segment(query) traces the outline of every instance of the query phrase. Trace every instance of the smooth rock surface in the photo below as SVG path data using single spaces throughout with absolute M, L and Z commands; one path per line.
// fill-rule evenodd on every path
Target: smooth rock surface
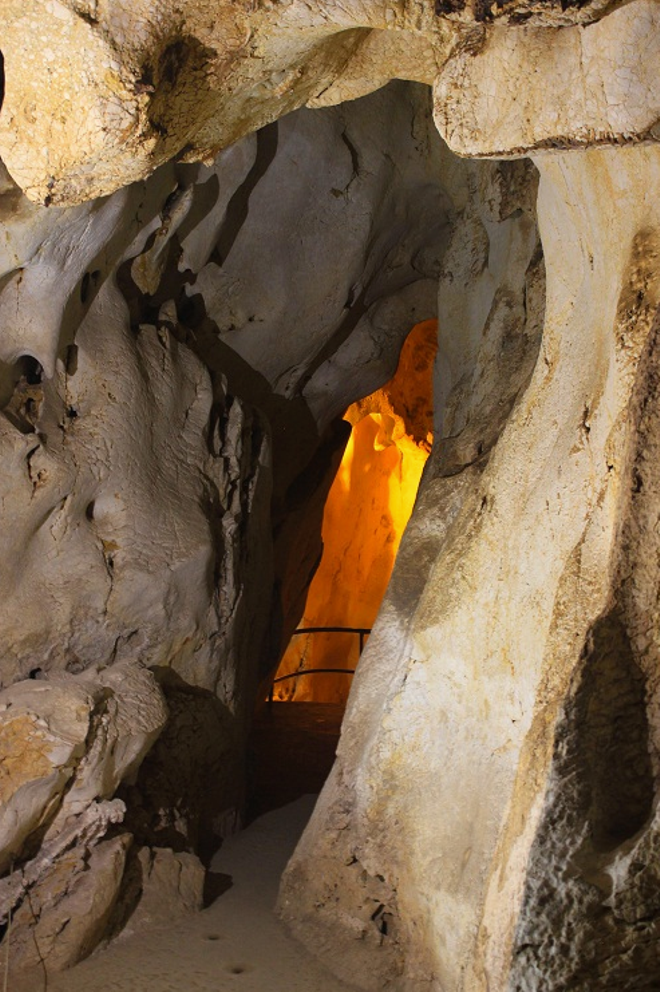
M 525 350 L 517 349 L 520 391 L 501 422 L 478 417 L 485 385 L 492 384 L 491 402 L 501 396 L 501 347 L 488 359 L 488 334 L 470 359 L 470 334 L 462 333 L 463 355 L 484 386 L 445 399 L 454 450 L 474 451 L 474 460 L 446 462 L 446 441 L 428 471 L 377 623 L 356 676 L 334 770 L 283 881 L 279 910 L 309 947 L 322 941 L 324 955 L 368 988 L 461 990 L 653 988 L 659 965 L 656 908 L 634 932 L 631 911 L 655 870 L 655 787 L 650 770 L 657 763 L 656 635 L 651 632 L 658 587 L 657 560 L 641 549 L 655 489 L 649 459 L 655 443 L 655 345 L 660 288 L 657 266 L 659 217 L 655 201 L 660 165 L 657 149 L 639 148 L 540 158 L 539 223 L 548 280 L 543 335 L 531 378 Z M 508 240 L 507 279 L 517 269 L 516 241 Z M 626 866 L 634 843 L 639 884 Z M 487 267 L 499 256 L 490 245 Z

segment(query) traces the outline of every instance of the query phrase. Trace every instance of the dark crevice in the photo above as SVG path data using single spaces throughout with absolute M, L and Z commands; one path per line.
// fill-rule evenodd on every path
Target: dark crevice
M 80 299 L 82 304 L 85 305 L 90 301 L 91 294 L 96 292 L 98 287 L 101 275 L 101 271 L 97 269 L 85 273 L 81 281 L 80 292 Z
M 654 792 L 653 775 L 649 750 L 649 730 L 645 702 L 645 679 L 637 664 L 623 623 L 615 614 L 597 621 L 591 636 L 591 651 L 576 698 L 576 708 L 580 718 L 577 731 L 580 748 L 579 774 L 583 776 L 589 795 L 588 818 L 592 843 L 598 851 L 610 851 L 639 831 L 651 813 Z
M 436 16 L 441 16 L 454 13 L 459 13 L 465 9 L 466 0 L 436 0 L 434 9 Z
M 340 134 L 341 139 L 346 146 L 350 154 L 353 174 L 352 178 L 356 178 L 359 174 L 360 170 L 360 165 L 358 152 L 356 147 L 349 137 L 346 128 Z
M 43 376 L 43 369 L 39 362 L 32 355 L 23 355 L 16 361 L 16 367 L 20 372 L 21 377 L 24 377 L 27 384 L 32 386 L 41 385 Z
M 221 500 L 216 481 L 204 476 L 205 488 L 202 498 L 202 503 L 208 522 L 213 549 L 212 564 L 212 573 L 210 577 L 212 589 L 219 590 L 224 560 L 225 544 L 225 536 L 223 528 L 223 519 L 226 509 Z
M 277 121 L 264 127 L 257 132 L 256 138 L 257 146 L 255 160 L 245 180 L 236 190 L 229 201 L 216 245 L 210 259 L 221 267 L 228 257 L 237 238 L 248 217 L 250 197 L 274 160 L 277 151 L 279 131 Z
M 16 429 L 25 434 L 34 433 L 44 399 L 42 383 L 43 370 L 39 362 L 32 355 L 21 355 L 12 367 L 3 369 L 1 396 L 3 413 Z
M 653 912 L 652 943 L 658 939 L 657 878 L 653 871 L 645 878 L 647 855 L 640 853 L 640 874 L 636 880 L 634 863 L 626 870 L 626 852 L 642 838 L 653 813 L 654 781 L 650 755 L 645 676 L 637 663 L 622 614 L 617 608 L 595 622 L 586 640 L 576 682 L 557 729 L 547 805 L 530 854 L 525 891 L 514 948 L 510 992 L 587 992 L 602 992 L 613 989 L 629 992 L 658 987 L 645 984 L 650 957 L 638 947 L 632 955 L 632 924 L 640 924 L 642 907 Z M 617 873 L 610 870 L 615 863 L 621 867 Z
M 5 86 L 4 55 L 0 51 L 0 111 L 4 102 Z
M 491 0 L 473 0 L 473 7 L 475 20 L 480 23 L 494 20 L 491 3 Z
M 71 377 L 76 374 L 78 366 L 78 346 L 75 344 L 71 344 L 66 348 L 65 366 L 66 374 Z
M 90 272 L 85 273 L 81 282 L 80 295 L 81 303 L 84 304 L 86 303 L 89 295 Z

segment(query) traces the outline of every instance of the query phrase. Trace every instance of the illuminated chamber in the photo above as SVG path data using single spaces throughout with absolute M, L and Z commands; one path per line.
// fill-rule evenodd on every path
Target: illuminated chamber
M 432 396 L 432 376 L 437 338 L 437 321 L 431 320 L 415 325 L 404 343 L 395 375 L 383 388 L 350 406 L 344 416 L 353 428 L 325 507 L 322 530 L 323 554 L 309 589 L 304 612 L 297 628 L 339 627 L 369 630 L 373 625 L 390 577 L 403 532 L 411 514 L 423 468 L 431 448 L 433 423 Z M 356 633 L 330 632 L 294 635 L 282 659 L 276 678 L 313 669 L 355 669 L 359 658 L 360 638 Z M 333 673 L 314 673 L 274 683 L 274 700 L 345 704 L 352 676 Z

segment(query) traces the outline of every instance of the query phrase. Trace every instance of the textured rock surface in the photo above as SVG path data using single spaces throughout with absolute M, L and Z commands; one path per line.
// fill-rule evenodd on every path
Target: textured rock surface
M 443 262 L 439 303 L 439 390 L 444 399 L 438 420 L 444 443 L 436 443 L 427 466 L 418 503 L 402 542 L 389 590 L 362 658 L 346 715 L 338 761 L 312 821 L 285 875 L 279 909 L 302 939 L 323 949 L 332 947 L 339 929 L 342 952 L 334 959 L 342 974 L 375 989 L 398 981 L 406 990 L 429 982 L 433 973 L 425 957 L 429 947 L 443 961 L 448 946 L 455 952 L 467 926 L 457 927 L 457 907 L 453 905 L 441 927 L 419 911 L 430 895 L 431 863 L 443 857 L 442 824 L 448 818 L 440 796 L 443 780 L 455 776 L 449 789 L 462 797 L 452 807 L 472 823 L 476 811 L 465 803 L 467 743 L 474 728 L 461 727 L 463 713 L 441 716 L 444 699 L 438 687 L 418 685 L 425 671 L 443 673 L 442 635 L 429 646 L 426 665 L 409 641 L 423 598 L 446 591 L 456 596 L 456 580 L 432 580 L 447 568 L 440 556 L 467 504 L 480 514 L 479 480 L 518 391 L 527 385 L 538 351 L 543 321 L 544 273 L 534 212 L 535 171 L 529 163 L 475 164 L 469 166 L 455 186 L 455 224 Z M 494 695 L 492 687 L 465 677 L 467 698 L 455 701 L 457 706 L 477 706 L 476 691 Z M 465 827 L 447 824 L 444 840 L 446 861 L 453 862 L 452 837 L 465 837 Z M 410 884 L 412 905 L 400 905 L 405 884 Z M 465 630 L 471 631 L 481 611 L 476 605 Z M 481 801 L 475 787 L 474 806 Z
M 168 719 L 164 699 L 151 673 L 141 666 L 124 662 L 100 671 L 92 669 L 79 676 L 59 675 L 48 681 L 20 682 L 0 693 L 0 736 L 2 740 L 2 864 L 7 876 L 0 881 L 0 912 L 8 930 L 3 945 L 13 975 L 42 966 L 52 971 L 69 966 L 90 952 L 103 934 L 120 891 L 126 854 L 132 840 L 129 833 L 116 834 L 127 810 L 123 801 L 115 796 L 120 783 L 134 779 L 141 762 Z
M 118 868 L 117 886 L 101 906 L 86 882 L 99 924 L 74 939 L 58 966 L 89 950 L 105 925 L 120 926 L 141 896 L 139 848 L 172 848 L 174 861 L 193 849 L 204 854 L 239 823 L 243 789 L 243 748 L 259 678 L 269 673 L 319 553 L 320 512 L 345 435 L 333 422 L 345 403 L 389 377 L 409 326 L 436 311 L 435 286 L 453 207 L 442 177 L 447 153 L 433 126 L 428 92 L 396 83 L 359 105 L 298 113 L 227 150 L 212 166 L 166 164 L 149 179 L 95 203 L 59 209 L 31 204 L 5 175 L 0 207 L 3 213 L 0 367 L 3 520 L 0 634 L 3 647 L 2 681 L 16 697 L 4 735 L 30 755 L 30 761 L 7 760 L 7 798 L 1 823 L 5 868 L 41 857 L 42 829 L 64 799 L 62 819 L 88 809 L 98 778 L 107 783 L 101 801 L 113 803 L 94 843 L 114 824 L 111 848 L 94 862 Z M 142 763 L 155 734 L 135 753 L 128 717 L 114 737 L 104 722 L 89 736 L 107 692 L 141 693 L 128 676 L 136 657 L 153 671 L 167 704 L 168 723 Z M 89 854 L 73 837 L 66 842 L 73 879 Z M 14 942 L 30 946 L 26 913 L 15 921 Z M 45 906 L 56 877 L 38 875 Z M 32 706 L 27 727 L 21 726 L 21 692 Z M 103 688 L 98 701 L 88 679 L 99 677 Z M 282 231 L 296 231 L 282 253 Z M 74 775 L 79 765 L 90 769 L 82 783 Z
M 427 101 L 393 88 L 345 111 L 303 112 L 227 151 L 213 168 L 168 165 L 143 186 L 132 186 L 97 205 L 58 210 L 34 207 L 7 183 L 0 316 L 6 329 L 0 347 L 6 417 L 2 418 L 4 520 L 2 548 L 5 559 L 21 565 L 2 574 L 3 679 L 8 683 L 36 669 L 76 668 L 140 654 L 149 665 L 171 666 L 187 681 L 217 693 L 232 710 L 245 707 L 256 666 L 236 677 L 236 644 L 256 660 L 267 615 L 255 624 L 255 606 L 271 598 L 269 501 L 274 484 L 277 515 L 290 509 L 287 491 L 319 446 L 319 431 L 363 389 L 375 388 L 392 373 L 402 338 L 417 319 L 431 316 L 449 206 L 442 176 L 443 152 L 430 120 Z M 296 225 L 283 256 L 279 236 Z
M 84 753 L 90 718 L 94 705 L 93 697 L 82 687 L 65 687 L 22 682 L 3 692 L 2 708 L 2 811 L 0 823 L 3 872 L 20 852 L 27 837 L 51 815 Z
M 143 848 L 138 851 L 137 861 L 139 865 L 141 894 L 137 909 L 132 913 L 128 927 L 123 931 L 126 935 L 157 927 L 168 927 L 178 917 L 202 910 L 205 870 L 198 858 L 187 852 L 176 853 L 168 848 Z
M 638 0 L 610 13 L 606 18 L 586 27 L 576 26 L 553 32 L 545 27 L 495 28 L 486 35 L 478 51 L 465 49 L 447 64 L 435 84 L 436 118 L 439 128 L 452 148 L 460 154 L 497 156 L 536 149 L 607 144 L 623 145 L 634 140 L 657 140 L 660 136 L 660 89 L 655 68 L 660 57 L 660 12 L 654 0 Z
M 177 3 L 167 0 L 52 0 L 45 9 L 37 0 L 9 0 L 3 15 L 4 102 L 0 125 L 0 154 L 16 180 L 32 199 L 48 203 L 71 203 L 108 193 L 145 176 L 172 157 L 211 160 L 221 147 L 307 103 L 317 106 L 361 96 L 395 77 L 437 84 L 437 115 L 451 146 L 460 152 L 494 154 L 552 143 L 643 140 L 653 136 L 659 112 L 657 75 L 653 72 L 660 37 L 657 5 L 651 0 L 630 3 L 572 0 L 436 0 L 350 0 L 310 4 L 303 0 L 187 0 Z M 535 83 L 520 86 L 531 72 Z M 26 38 L 40 39 L 26 49 Z
M 0 724 L 6 755 L 2 771 L 3 907 L 17 910 L 9 938 L 14 964 L 27 967 L 45 955 L 58 968 L 85 954 L 141 893 L 128 885 L 143 847 L 171 848 L 177 865 L 188 847 L 229 830 L 240 802 L 240 753 L 254 696 L 295 619 L 318 552 L 319 513 L 344 436 L 333 419 L 349 402 L 390 377 L 404 332 L 439 308 L 436 443 L 386 601 L 355 682 L 337 765 L 284 881 L 279 906 L 298 934 L 346 975 L 368 987 L 451 992 L 652 988 L 658 969 L 656 788 L 658 758 L 655 341 L 659 298 L 658 4 L 650 2 L 348 0 L 344 2 L 161 0 L 8 0 L 3 9 L 0 210 L 0 383 L 2 683 L 10 694 Z M 356 104 L 326 109 L 396 77 L 434 84 L 434 119 L 455 153 L 513 159 L 532 151 L 541 176 L 536 225 L 536 173 L 528 163 L 465 163 L 440 144 L 420 91 L 397 84 Z M 164 720 L 163 693 L 172 713 L 163 735 L 138 769 Z M 141 691 L 160 715 L 142 726 Z M 204 790 L 211 769 L 218 789 Z
M 444 391 L 449 437 L 435 453 L 379 619 L 355 682 L 335 769 L 284 881 L 279 907 L 304 939 L 334 948 L 344 973 L 362 974 L 365 987 L 480 989 L 653 988 L 658 965 L 657 911 L 650 895 L 655 875 L 654 767 L 657 757 L 654 617 L 659 586 L 654 554 L 646 551 L 652 528 L 655 379 L 653 355 L 658 304 L 657 236 L 660 220 L 654 202 L 660 159 L 656 150 L 643 148 L 540 159 L 539 220 L 548 278 L 543 336 L 530 380 L 541 324 L 535 305 L 506 322 L 508 338 L 497 331 L 502 298 L 539 299 L 533 240 L 522 241 L 500 220 L 508 294 L 486 294 L 484 273 L 500 255 L 490 221 L 486 270 L 476 257 L 474 235 L 445 257 L 445 275 L 472 272 L 478 300 L 493 299 L 478 350 L 469 341 L 477 306 L 465 292 L 462 333 L 453 338 L 447 367 L 471 370 L 471 391 L 456 377 Z M 503 356 L 512 355 L 511 379 L 503 389 Z M 489 333 L 501 342 L 491 352 Z

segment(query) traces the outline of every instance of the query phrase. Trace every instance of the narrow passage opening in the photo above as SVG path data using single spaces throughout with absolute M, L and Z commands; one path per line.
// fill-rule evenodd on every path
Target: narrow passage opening
M 322 529 L 323 555 L 308 592 L 304 613 L 279 665 L 268 706 L 260 712 L 254 727 L 252 753 L 254 764 L 252 816 L 321 789 L 332 765 L 349 690 L 362 649 L 375 622 L 394 565 L 400 541 L 412 511 L 422 472 L 432 444 L 432 374 L 437 341 L 437 320 L 429 320 L 415 325 L 405 341 L 394 377 L 378 391 L 352 404 L 344 415 L 353 430 L 326 503 Z

